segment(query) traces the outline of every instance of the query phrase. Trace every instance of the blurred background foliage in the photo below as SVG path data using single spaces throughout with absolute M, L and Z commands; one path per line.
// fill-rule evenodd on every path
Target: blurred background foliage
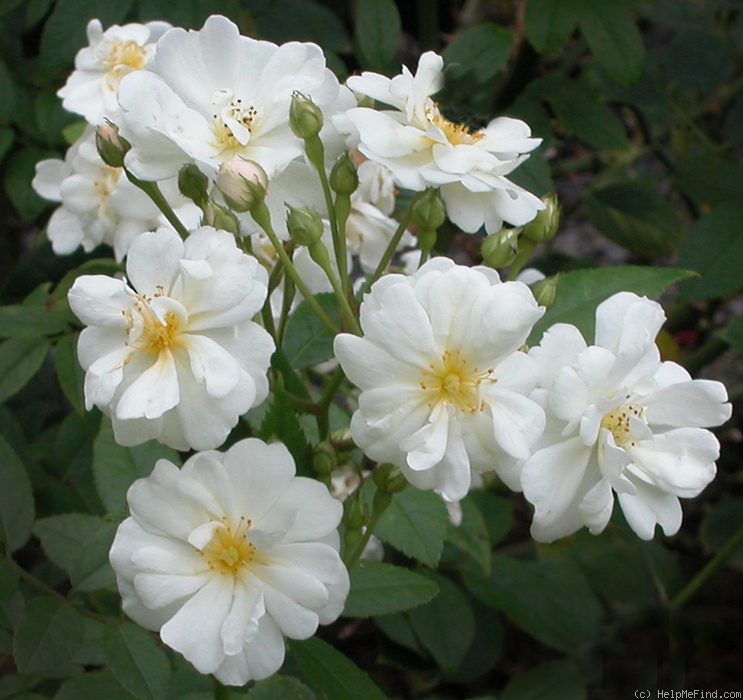
M 684 364 L 693 374 L 723 380 L 737 403 L 743 393 L 743 67 L 743 8 L 738 0 L 376 0 L 0 0 L 0 302 L 0 464 L 0 513 L 7 556 L 0 564 L 0 698 L 211 698 L 211 685 L 133 625 L 105 625 L 120 614 L 106 555 L 128 484 L 168 451 L 151 444 L 130 449 L 118 447 L 98 412 L 84 413 L 74 352 L 76 324 L 66 308 L 65 291 L 78 271 L 115 270 L 108 250 L 57 258 L 42 233 L 51 208 L 30 187 L 37 160 L 60 155 L 80 131 L 76 116 L 64 112 L 55 93 L 67 78 L 91 17 L 104 24 L 161 20 L 198 29 L 209 14 L 223 13 L 238 23 L 244 34 L 279 42 L 294 39 L 319 43 L 339 78 L 363 69 L 393 75 L 428 48 L 442 52 L 448 64 L 440 105 L 449 118 L 477 126 L 500 114 L 523 118 L 544 142 L 513 178 L 540 196 L 555 189 L 563 207 L 562 230 L 533 263 L 547 274 L 563 272 L 551 318 L 590 327 L 594 305 L 621 287 L 662 298 L 670 319 L 661 338 L 663 356 Z M 385 572 L 371 565 L 357 571 L 347 614 L 325 637 L 294 645 L 283 674 L 247 690 L 248 698 L 482 698 L 554 700 L 627 698 L 636 688 L 742 690 L 743 548 L 730 539 L 743 528 L 743 482 L 740 423 L 737 414 L 717 432 L 723 445 L 718 476 L 699 499 L 684 503 L 685 521 L 677 536 L 640 542 L 617 516 L 598 538 L 582 532 L 553 545 L 535 545 L 528 537 L 528 506 L 493 483 L 463 500 L 463 525 L 454 528 L 437 496 L 408 489 L 400 493 L 378 527 L 390 560 L 422 575 L 392 592 L 384 588 Z M 243 427 L 307 447 L 308 439 L 291 421 L 272 424 L 269 415 Z M 476 262 L 478 239 L 444 227 L 437 248 Z M 427 602 L 405 610 L 405 595 Z M 686 279 L 672 267 L 696 272 Z M 40 582 L 53 593 L 38 596 Z M 362 496 L 373 499 L 372 483 Z

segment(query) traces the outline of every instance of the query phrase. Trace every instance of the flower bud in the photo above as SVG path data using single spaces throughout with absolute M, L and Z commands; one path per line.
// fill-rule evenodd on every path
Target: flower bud
M 368 509 L 358 490 L 343 502 L 344 513 L 343 518 L 343 523 L 348 530 L 360 530 L 366 523 L 368 519 Z
M 334 192 L 344 195 L 350 195 L 357 189 L 359 182 L 357 171 L 346 152 L 336 161 L 331 171 L 329 178 L 329 183 Z
M 117 126 L 111 122 L 107 121 L 96 130 L 96 147 L 101 158 L 108 166 L 119 168 L 123 167 L 124 163 L 124 157 L 130 148 L 130 143 L 125 139 L 119 135 L 119 131 Z
M 298 245 L 305 246 L 310 246 L 320 240 L 324 229 L 322 220 L 317 213 L 307 208 L 299 208 L 286 204 L 288 209 L 287 220 L 287 228 L 292 238 Z
M 481 248 L 481 254 L 486 265 L 493 268 L 499 268 L 508 266 L 513 262 L 518 252 L 518 239 L 522 232 L 522 227 L 504 228 L 497 232 L 488 236 L 483 242 Z
M 435 231 L 442 225 L 445 220 L 446 216 L 445 206 L 437 189 L 429 188 L 414 200 L 412 207 L 412 220 L 418 229 L 425 231 Z
M 212 226 L 217 229 L 228 231 L 234 235 L 239 237 L 239 223 L 234 214 L 226 208 L 212 202 L 208 202 L 203 209 L 203 225 Z
M 560 220 L 561 209 L 555 193 L 551 193 L 543 198 L 545 208 L 538 212 L 536 217 L 530 222 L 523 227 L 523 235 L 529 239 L 536 243 L 545 242 L 551 240 L 557 232 Z
M 532 284 L 531 289 L 538 304 L 548 309 L 552 306 L 554 302 L 559 281 L 560 274 L 559 273 Z
M 395 466 L 388 463 L 378 465 L 372 474 L 373 481 L 377 486 L 378 490 L 390 494 L 395 493 L 403 490 L 408 483 L 401 471 Z
M 328 442 L 321 442 L 316 447 L 313 456 L 313 467 L 315 472 L 320 475 L 329 475 L 338 465 L 337 455 L 332 445 Z
M 296 91 L 293 94 L 289 112 L 289 124 L 294 134 L 300 138 L 305 139 L 318 135 L 322 128 L 323 124 L 323 118 L 322 111 L 307 97 Z
M 209 179 L 193 164 L 187 164 L 180 169 L 178 175 L 178 186 L 182 195 L 190 199 L 198 206 L 203 209 L 208 204 L 208 193 Z
M 268 183 L 267 174 L 259 164 L 253 161 L 237 158 L 221 164 L 217 172 L 217 185 L 222 193 L 226 202 L 233 211 L 240 212 L 248 211 L 264 200 Z

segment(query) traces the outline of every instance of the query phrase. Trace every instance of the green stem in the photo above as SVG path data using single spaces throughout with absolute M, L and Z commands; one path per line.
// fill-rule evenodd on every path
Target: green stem
M 392 501 L 392 494 L 386 491 L 377 490 L 374 496 L 372 513 L 366 528 L 351 554 L 346 561 L 346 565 L 349 570 L 356 564 L 368 543 L 379 520 Z
M 129 171 L 125 169 L 126 176 L 130 182 L 147 194 L 166 218 L 180 236 L 184 239 L 188 237 L 189 232 L 178 218 L 170 205 L 160 190 L 156 182 L 144 181 L 140 180 Z
M 320 441 L 326 440 L 329 433 L 329 408 L 336 394 L 337 390 L 344 378 L 344 374 L 341 367 L 337 367 L 326 384 L 320 397 L 317 403 L 318 411 L 317 420 L 319 436 Z
M 526 263 L 531 257 L 536 246 L 536 243 L 522 236 L 519 242 L 519 250 L 513 262 L 510 267 L 507 278 L 509 280 L 514 280 L 518 275 Z
M 685 587 L 671 602 L 669 607 L 672 614 L 677 613 L 696 592 L 725 561 L 743 541 L 743 527 L 741 527 L 725 544 L 718 552 L 696 575 Z
M 229 700 L 230 696 L 230 688 L 224 685 L 214 677 L 212 677 L 213 681 L 213 692 L 214 700 Z
M 351 211 L 351 202 L 350 195 L 346 194 L 336 194 L 335 209 L 335 215 L 340 237 L 343 239 L 341 245 L 343 249 L 342 252 L 344 263 L 344 269 L 347 262 L 347 243 L 345 234 L 347 221 Z M 352 286 L 350 277 L 346 272 L 341 274 L 341 280 L 346 297 L 353 302 Z
M 271 224 L 269 211 L 265 203 L 260 203 L 251 212 L 251 216 L 266 233 L 287 273 L 310 307 L 326 327 L 334 336 L 339 330 L 314 297 L 302 279 L 273 229 Z
M 327 250 L 321 240 L 319 240 L 309 246 L 309 250 L 312 260 L 322 268 L 332 287 L 347 329 L 360 336 L 362 333 L 354 312 L 350 305 L 349 301 L 338 279 L 334 273 L 331 266 Z
M 412 206 L 415 199 L 411 201 L 411 205 L 405 212 L 396 230 L 387 247 L 387 248 L 374 273 L 365 286 L 366 289 L 370 288 L 377 279 L 383 274 L 399 245 L 401 239 L 406 230 L 412 215 Z M 419 193 L 416 197 L 421 195 L 424 193 Z

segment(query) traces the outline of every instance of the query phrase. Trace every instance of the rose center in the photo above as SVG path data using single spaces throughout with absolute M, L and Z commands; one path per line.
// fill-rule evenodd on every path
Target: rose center
M 227 154 L 231 156 L 242 147 L 249 143 L 251 135 L 251 129 L 257 116 L 256 107 L 243 105 L 242 99 L 235 97 L 231 90 L 224 88 L 215 92 L 212 98 L 213 111 L 212 116 L 212 126 L 215 138 L 215 145 L 220 154 Z
M 480 397 L 480 386 L 483 381 L 496 381 L 491 376 L 493 369 L 482 371 L 468 363 L 467 359 L 462 356 L 459 350 L 451 351 L 447 350 L 442 354 L 439 362 L 430 364 L 427 370 L 422 371 L 423 379 L 420 383 L 428 406 L 432 408 L 440 402 L 453 405 L 457 410 L 473 413 L 483 409 L 483 403 Z
M 624 404 L 605 414 L 600 423 L 600 427 L 608 430 L 612 433 L 615 442 L 617 446 L 622 447 L 629 445 L 634 447 L 634 443 L 631 432 L 630 417 L 634 416 L 642 420 L 645 411 L 644 407 L 638 404 Z
M 107 53 L 102 58 L 101 62 L 106 71 L 111 71 L 122 66 L 127 66 L 134 70 L 138 70 L 144 67 L 146 59 L 146 49 L 133 41 L 127 41 L 115 40 L 110 42 Z
M 473 144 L 482 139 L 484 134 L 478 132 L 472 133 L 466 125 L 453 123 L 440 114 L 436 106 L 429 113 L 429 118 L 432 124 L 439 128 L 443 133 L 449 143 L 453 145 L 469 144 Z
M 251 526 L 251 521 L 241 516 L 237 527 L 233 529 L 227 519 L 223 516 L 220 524 L 216 529 L 210 541 L 199 553 L 206 563 L 209 569 L 223 575 L 237 576 L 241 569 L 245 567 L 253 560 L 256 551 L 255 547 L 247 538 L 248 531 Z
M 148 354 L 158 354 L 162 351 L 178 343 L 178 339 L 181 329 L 181 320 L 175 312 L 167 310 L 162 319 L 155 314 L 150 305 L 151 298 L 138 294 L 132 309 L 122 312 L 129 322 L 126 329 L 127 337 L 127 345 L 135 349 L 143 351 Z M 162 296 L 162 289 L 159 289 L 155 296 Z

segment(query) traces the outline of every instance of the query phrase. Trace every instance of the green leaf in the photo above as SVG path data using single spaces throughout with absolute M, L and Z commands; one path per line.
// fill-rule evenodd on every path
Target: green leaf
M 150 476 L 158 459 L 166 459 L 176 464 L 180 464 L 180 457 L 176 451 L 154 440 L 132 447 L 121 446 L 115 441 L 110 420 L 104 419 L 93 445 L 93 462 L 92 466 L 96 489 L 103 503 L 109 512 L 114 513 L 124 512 L 126 501 L 126 492 L 136 479 Z
M 32 220 L 48 207 L 49 203 L 40 197 L 32 188 L 31 182 L 35 174 L 35 166 L 37 162 L 45 158 L 58 157 L 58 154 L 31 146 L 12 152 L 6 162 L 4 180 L 6 192 L 16 210 L 25 219 Z
M 590 145 L 600 149 L 617 150 L 627 150 L 630 144 L 624 125 L 617 115 L 606 105 L 602 103 L 590 88 L 575 79 L 552 76 L 534 82 L 529 90 L 547 101 L 568 133 L 572 134 Z
M 503 651 L 503 639 L 504 635 L 502 619 L 502 615 L 497 611 L 485 605 L 471 596 L 468 600 L 474 614 L 476 626 L 472 642 L 464 658 L 454 671 L 446 672 L 446 680 L 457 682 L 469 682 L 482 678 L 490 673 L 497 666 Z
M 530 0 L 526 3 L 525 20 L 525 28 L 527 37 L 536 50 L 541 54 L 551 53 L 562 48 L 576 27 L 576 10 L 581 0 Z
M 15 551 L 26 543 L 31 534 L 35 515 L 35 507 L 31 483 L 25 466 L 4 437 L 0 436 L 0 470 L 3 476 L 3 486 L 0 490 L 0 518 L 2 522 L 4 540 L 9 551 Z
M 13 640 L 13 653 L 18 669 L 24 674 L 53 672 L 69 661 L 82 640 L 83 634 L 83 618 L 73 606 L 48 597 L 38 597 L 29 601 L 24 607 L 16 628 Z
M 486 524 L 491 545 L 495 545 L 503 539 L 513 525 L 513 508 L 509 500 L 503 497 L 484 490 L 471 490 L 465 500 L 472 500 L 476 505 Z
M 328 52 L 340 52 L 347 48 L 348 40 L 343 24 L 336 14 L 323 5 L 311 0 L 283 0 L 279 2 L 267 2 L 260 11 L 256 10 L 253 14 L 256 23 L 261 31 L 261 37 L 280 44 L 290 41 L 315 42 Z
M 302 301 L 289 318 L 286 325 L 283 351 L 292 368 L 299 369 L 326 361 L 333 357 L 333 345 L 334 335 L 329 331 L 312 310 L 306 301 Z M 339 324 L 339 313 L 335 295 L 331 293 L 325 293 L 314 296 L 322 308 L 336 324 Z
M 720 337 L 730 344 L 734 348 L 739 352 L 743 354 L 743 314 L 735 317 L 723 330 L 719 332 Z
M 675 208 L 665 199 L 660 197 L 648 183 L 633 181 L 622 181 L 588 192 L 584 202 L 588 216 L 599 231 L 617 243 L 637 254 L 650 258 L 660 257 L 674 252 L 683 235 L 683 227 Z
M 468 497 L 459 502 L 462 509 L 462 520 L 460 525 L 456 526 L 451 523 L 448 524 L 446 540 L 462 551 L 470 555 L 481 568 L 485 576 L 489 574 L 491 547 L 487 524 L 474 501 Z
M 434 493 L 413 488 L 406 488 L 394 496 L 390 505 L 381 517 L 373 534 L 408 556 L 432 568 L 437 566 L 442 550 L 449 520 L 448 513 L 442 499 Z M 365 496 L 371 497 L 371 487 L 366 487 Z
M 4 341 L 0 346 L 0 403 L 5 401 L 23 388 L 39 370 L 47 356 L 51 344 L 43 338 L 33 337 L 35 338 L 14 338 Z
M 18 566 L 6 559 L 0 559 L 0 599 L 8 597 L 14 594 L 18 589 L 20 581 Z
M 3 160 L 13 144 L 15 137 L 13 130 L 6 128 L 0 128 L 0 164 Z
M 540 198 L 554 189 L 551 172 L 550 165 L 544 156 L 544 146 L 540 148 L 530 153 L 528 158 L 515 170 L 509 174 L 509 179 L 516 184 L 526 189 Z
M 574 664 L 568 661 L 553 661 L 536 667 L 518 675 L 510 681 L 500 696 L 500 700 L 585 700 L 586 696 L 585 682 Z
M 59 384 L 64 394 L 76 412 L 80 415 L 85 414 L 85 406 L 83 390 L 84 371 L 80 365 L 77 356 L 77 334 L 64 336 L 55 344 L 54 358 L 55 368 Z
M 219 14 L 231 18 L 239 18 L 243 9 L 239 0 L 138 0 L 140 21 L 165 19 L 174 25 L 188 29 L 199 29 L 210 15 Z M 245 30 L 241 33 L 255 36 L 255 28 L 248 26 L 250 33 Z M 255 3 L 251 2 L 250 6 L 251 10 Z
M 723 160 L 714 156 L 693 156 L 680 160 L 674 164 L 672 174 L 673 182 L 682 192 L 690 197 L 703 210 L 720 203 L 740 200 L 740 183 L 743 179 L 743 162 Z
M 731 201 L 717 205 L 711 211 L 700 218 L 680 248 L 678 262 L 679 266 L 684 266 L 699 273 L 700 278 L 687 281 L 679 287 L 679 296 L 684 300 L 699 299 L 712 299 L 734 293 L 743 286 L 743 203 Z
M 408 611 L 408 615 L 421 646 L 429 652 L 440 668 L 446 671 L 453 671 L 462 663 L 475 635 L 475 621 L 474 614 L 467 598 L 457 585 L 444 576 L 431 573 L 430 577 L 438 586 L 441 592 L 431 602 Z
M 117 527 L 116 523 L 85 513 L 68 513 L 49 517 L 38 520 L 33 527 L 34 534 L 39 538 L 42 548 L 52 562 L 68 573 L 73 586 L 83 591 L 91 591 L 103 588 L 115 589 L 114 578 L 108 560 L 108 554 Z
M 158 643 L 143 629 L 126 621 L 123 625 L 109 626 L 104 632 L 103 641 L 106 663 L 122 686 L 140 700 L 160 700 L 165 697 L 170 675 L 170 666 L 167 656 Z
M 602 606 L 583 576 L 574 565 L 550 560 L 535 561 L 521 561 L 494 554 L 491 561 L 491 575 L 486 578 L 468 571 L 464 573 L 464 581 L 468 589 L 484 603 L 503 612 L 512 622 L 542 643 L 562 651 L 573 653 L 596 642 L 600 638 L 603 613 Z
M 131 700 L 135 697 L 122 687 L 109 669 L 95 671 L 90 671 L 72 678 L 64 682 L 54 697 L 54 700 L 80 700 L 84 699 Z
M 715 552 L 722 548 L 743 526 L 743 498 L 730 498 L 715 506 L 706 516 L 702 523 L 700 534 L 701 540 L 708 549 Z M 725 561 L 726 565 L 738 571 L 743 571 L 743 543 L 741 543 L 730 555 Z
M 344 655 L 316 636 L 304 641 L 286 640 L 293 657 L 310 687 L 322 697 L 331 700 L 386 700 L 386 696 L 382 693 L 365 672 L 360 669 Z
M 470 28 L 455 37 L 445 48 L 442 53 L 444 59 L 447 65 L 458 64 L 462 73 L 471 73 L 476 83 L 483 83 L 493 80 L 497 74 L 503 71 L 510 55 L 513 36 L 510 31 L 494 24 L 485 23 Z
M 53 70 L 61 65 L 71 64 L 76 51 L 88 44 L 85 34 L 85 22 L 82 18 L 98 17 L 105 28 L 124 19 L 132 4 L 132 0 L 124 0 L 114 3 L 104 0 L 57 0 L 51 14 L 45 23 L 41 38 L 39 54 L 39 63 L 42 68 Z
M 428 602 L 438 593 L 438 586 L 430 578 L 404 568 L 380 562 L 363 560 L 350 571 L 351 587 L 343 615 L 349 617 L 365 617 L 390 614 L 409 609 Z
M 644 48 L 639 30 L 627 6 L 619 0 L 608 2 L 595 2 L 595 0 L 584 0 L 579 5 L 580 10 L 577 18 L 582 34 L 597 60 L 612 78 L 624 85 L 628 85 L 636 81 L 642 73 L 644 62 Z
M 358 56 L 361 64 L 365 69 L 384 74 L 390 74 L 396 71 L 397 67 L 395 59 L 400 40 L 401 30 L 401 23 L 399 13 L 393 0 L 359 0 L 356 4 L 355 25 L 354 38 Z
M 578 327 L 589 344 L 594 340 L 595 312 L 597 305 L 612 295 L 621 291 L 629 291 L 655 299 L 659 297 L 668 286 L 695 274 L 684 269 L 634 266 L 614 266 L 605 268 L 572 271 L 562 274 L 559 280 L 554 304 L 536 325 L 529 340 L 530 345 L 536 344 L 547 329 L 555 323 L 570 323 Z
M 247 697 L 248 700 L 316 700 L 316 695 L 306 686 L 297 679 L 289 676 L 283 676 L 277 674 L 268 679 L 256 683 L 249 691 Z
M 15 337 L 36 337 L 59 334 L 70 331 L 67 315 L 44 307 L 36 307 L 19 304 L 0 307 L 0 337 L 4 338 Z
M 16 87 L 13 78 L 4 61 L 0 59 L 0 92 L 3 96 L 2 104 L 0 102 L 0 123 L 8 123 L 12 116 L 16 106 L 17 95 L 16 94 Z
M 260 437 L 265 441 L 279 440 L 286 445 L 294 459 L 298 475 L 312 476 L 313 472 L 311 464 L 312 458 L 312 451 L 298 417 L 297 412 L 289 400 L 285 391 L 277 388 L 274 392 L 272 402 L 262 421 L 259 433 Z

